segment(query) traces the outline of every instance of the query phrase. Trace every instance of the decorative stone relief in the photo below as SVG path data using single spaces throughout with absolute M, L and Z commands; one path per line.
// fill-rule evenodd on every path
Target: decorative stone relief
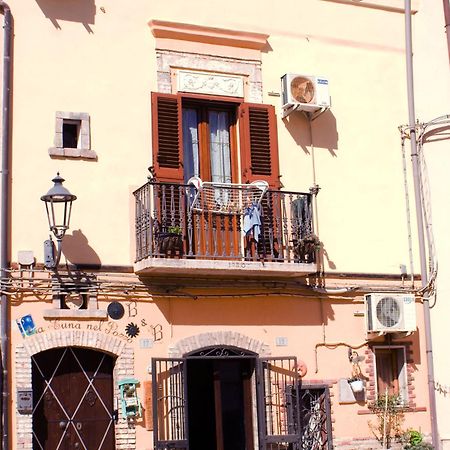
M 216 73 L 179 70 L 177 72 L 177 85 L 178 91 L 224 96 L 244 97 L 244 81 L 242 76 L 234 75 L 225 75 Z
M 195 74 L 197 78 L 195 79 L 186 80 L 185 83 L 192 83 L 195 87 L 195 83 L 202 79 L 199 75 L 200 73 L 208 76 L 221 77 L 226 80 L 241 80 L 242 91 L 242 95 L 230 94 L 239 97 L 243 97 L 245 102 L 262 103 L 263 99 L 261 61 L 257 60 L 249 60 L 211 55 L 178 52 L 169 50 L 156 49 L 157 67 L 157 86 L 158 92 L 165 93 L 176 93 L 179 88 L 177 77 L 177 73 L 184 72 L 187 74 Z M 224 88 L 224 84 L 223 80 L 219 86 L 222 91 L 220 94 L 215 91 L 214 95 L 227 95 L 222 92 L 230 92 L 230 87 Z M 190 90 L 186 92 L 203 92 L 194 90 Z M 216 77 L 213 81 L 217 81 Z

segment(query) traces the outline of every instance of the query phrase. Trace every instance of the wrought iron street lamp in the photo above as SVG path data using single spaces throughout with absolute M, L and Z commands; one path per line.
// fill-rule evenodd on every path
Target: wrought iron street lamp
M 52 232 L 57 241 L 55 256 L 55 247 L 52 238 L 44 242 L 44 248 L 45 264 L 46 268 L 57 269 L 61 255 L 62 240 L 69 226 L 72 206 L 72 203 L 77 197 L 69 192 L 62 184 L 65 180 L 60 176 L 58 172 L 56 177 L 53 179 L 54 185 L 45 195 L 41 196 L 41 200 L 45 202 L 50 231 Z

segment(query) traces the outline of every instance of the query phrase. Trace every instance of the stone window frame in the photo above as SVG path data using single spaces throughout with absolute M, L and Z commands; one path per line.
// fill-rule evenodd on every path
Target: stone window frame
M 262 64 L 260 60 L 244 60 L 236 58 L 200 53 L 195 54 L 187 52 L 160 49 L 156 49 L 157 73 L 157 88 L 159 93 L 168 93 L 172 94 L 177 93 L 177 76 L 179 71 L 190 71 L 204 73 L 208 73 L 212 76 L 216 74 L 221 76 L 226 75 L 230 75 L 242 77 L 244 84 L 244 98 L 246 102 L 255 103 L 263 103 L 262 72 Z
M 90 117 L 88 113 L 84 112 L 71 112 L 57 111 L 55 115 L 55 128 L 54 147 L 49 148 L 49 155 L 52 157 L 84 159 L 92 159 L 97 160 L 97 153 L 91 149 L 90 128 Z M 80 122 L 80 130 L 77 148 L 63 148 L 63 126 L 65 121 L 67 123 Z
M 44 319 L 107 319 L 108 315 L 107 311 L 98 309 L 98 299 L 97 292 L 91 289 L 87 289 L 87 285 L 80 284 L 78 293 L 87 297 L 86 302 L 87 304 L 85 309 L 66 309 L 61 307 L 61 302 L 62 302 L 60 289 L 64 287 L 64 284 L 74 285 L 74 281 L 67 278 L 62 280 L 53 279 L 52 283 L 53 287 L 52 304 L 52 309 L 44 310 L 43 315 Z

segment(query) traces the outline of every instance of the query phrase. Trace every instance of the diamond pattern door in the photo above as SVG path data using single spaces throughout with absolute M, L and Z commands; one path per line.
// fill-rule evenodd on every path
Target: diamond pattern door
M 48 350 L 32 356 L 33 410 L 33 450 L 110 450 L 114 448 L 113 378 L 112 376 L 114 361 L 112 357 L 103 353 L 87 349 L 69 347 Z

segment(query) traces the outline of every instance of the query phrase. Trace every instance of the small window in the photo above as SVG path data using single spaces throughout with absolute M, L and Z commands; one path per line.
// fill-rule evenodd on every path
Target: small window
M 63 128 L 62 132 L 63 142 L 63 148 L 78 148 L 79 144 L 79 137 L 81 125 L 81 120 L 69 120 L 63 119 Z
M 49 155 L 52 157 L 93 159 L 97 160 L 97 154 L 91 149 L 90 132 L 90 119 L 89 114 L 80 112 L 67 112 L 57 111 L 56 116 L 55 130 L 54 147 L 49 148 Z
M 96 281 L 94 276 L 90 277 L 79 276 L 77 277 L 59 275 L 58 277 L 54 277 L 52 281 L 53 285 L 53 295 L 52 308 L 44 311 L 44 318 L 49 319 L 105 319 L 107 316 L 107 311 L 98 309 L 98 302 L 97 293 L 94 287 Z
M 406 404 L 408 400 L 407 377 L 407 372 L 405 352 L 405 347 L 401 346 L 393 347 L 391 346 L 387 347 L 374 347 L 376 382 L 376 392 L 378 397 L 386 394 L 399 396 L 403 404 Z

